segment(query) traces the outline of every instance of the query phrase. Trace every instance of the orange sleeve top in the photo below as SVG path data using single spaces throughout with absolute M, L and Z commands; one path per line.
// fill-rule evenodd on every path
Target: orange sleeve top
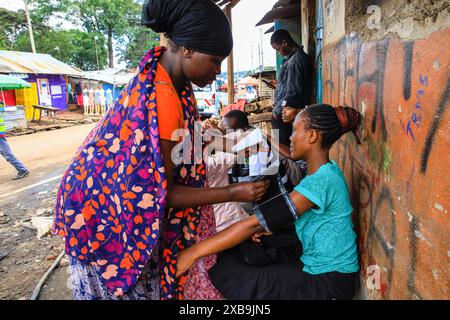
M 168 74 L 162 65 L 158 63 L 156 71 L 154 83 L 155 83 L 156 103 L 158 119 L 158 123 L 160 135 L 160 139 L 179 142 L 180 141 L 179 136 L 173 134 L 176 130 L 185 128 L 185 124 L 181 101 L 176 91 Z

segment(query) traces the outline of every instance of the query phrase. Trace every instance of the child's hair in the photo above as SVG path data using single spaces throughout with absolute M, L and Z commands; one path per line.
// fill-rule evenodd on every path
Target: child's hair
M 322 148 L 329 148 L 344 134 L 350 132 L 354 134 L 357 143 L 360 144 L 360 140 L 357 133 L 362 121 L 362 115 L 355 109 L 347 107 L 342 107 L 340 106 L 335 108 L 327 104 L 316 104 L 306 107 L 300 114 L 306 118 L 306 128 L 318 130 L 322 137 Z
M 236 122 L 237 128 L 241 129 L 245 129 L 250 127 L 248 118 L 245 112 L 238 110 L 230 110 L 225 116 L 225 118 L 231 118 L 236 119 Z

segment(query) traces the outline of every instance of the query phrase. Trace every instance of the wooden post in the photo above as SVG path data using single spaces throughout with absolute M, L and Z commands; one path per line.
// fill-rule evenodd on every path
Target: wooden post
M 36 53 L 36 49 L 35 44 L 33 33 L 32 24 L 29 12 L 28 4 L 28 0 L 25 0 L 24 3 L 25 11 L 27 22 L 29 34 L 32 51 L 34 53 Z
M 233 50 L 228 57 L 227 60 L 228 85 L 227 91 L 228 93 L 228 104 L 233 104 L 234 102 L 234 67 Z M 225 8 L 225 13 L 230 22 L 231 27 L 232 25 L 232 4 L 228 4 Z

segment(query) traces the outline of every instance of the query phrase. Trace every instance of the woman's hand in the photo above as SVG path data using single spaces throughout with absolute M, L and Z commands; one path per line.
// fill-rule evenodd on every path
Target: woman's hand
M 270 184 L 268 180 L 253 182 L 244 182 L 233 184 L 231 184 L 227 187 L 230 194 L 231 201 L 238 202 L 255 202 L 261 200 Z
M 191 248 L 187 248 L 187 249 L 180 251 L 177 256 L 176 275 L 177 278 L 191 268 L 197 259 L 197 256 L 196 256 Z
M 259 238 L 262 236 L 269 236 L 273 234 L 274 233 L 263 231 L 258 231 L 252 235 L 251 240 L 256 243 L 261 243 L 261 239 Z

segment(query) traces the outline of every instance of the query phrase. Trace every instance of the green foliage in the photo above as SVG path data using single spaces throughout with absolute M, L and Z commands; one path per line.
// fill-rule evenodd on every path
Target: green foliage
M 133 68 L 137 66 L 140 60 L 146 52 L 155 46 L 159 45 L 160 39 L 159 35 L 148 28 L 140 26 L 129 28 L 129 32 L 125 35 L 122 38 L 125 45 L 118 48 L 118 51 L 120 56 L 120 60 L 126 63 L 128 68 Z
M 90 32 L 95 32 L 104 35 L 108 48 L 109 66 L 113 67 L 113 39 L 118 39 L 125 34 L 130 27 L 137 26 L 140 16 L 141 6 L 136 2 L 128 0 L 73 0 L 72 5 L 72 9 L 73 15 L 79 19 L 84 29 Z
M 135 67 L 143 55 L 152 47 L 159 44 L 159 35 L 140 25 L 141 9 L 143 0 L 28 0 L 33 27 L 33 33 L 37 52 L 50 54 L 59 60 L 84 70 L 97 70 L 95 43 L 97 44 L 98 57 L 100 70 L 108 66 L 108 57 L 114 53 L 113 43 L 117 45 L 116 50 L 119 54 L 120 60 L 126 63 L 128 67 Z M 25 12 L 21 10 L 15 12 L 0 7 L 0 50 L 10 50 L 31 52 L 31 48 L 27 26 Z M 68 25 L 73 25 L 72 29 L 66 30 Z M 96 35 L 98 40 L 93 40 Z
M 67 12 L 70 10 L 71 0 L 26 0 L 28 1 L 31 19 L 33 23 L 33 27 L 38 30 L 48 28 L 48 25 L 50 18 L 56 18 L 60 20 L 64 20 Z
M 97 45 L 99 64 L 99 68 L 97 68 L 95 45 L 94 41 L 94 37 L 99 34 L 89 32 L 89 33 L 77 30 L 71 30 L 73 37 L 73 41 L 74 47 L 72 55 L 70 62 L 74 65 L 85 71 L 103 69 L 108 66 L 107 59 L 107 53 L 104 42 L 103 38 L 101 36 L 97 41 Z
M 2 8 L 0 8 L 0 26 L 2 26 L 0 29 L 0 50 L 13 50 L 18 36 L 20 35 L 20 33 L 27 30 L 27 26 L 26 21 L 25 12 L 22 10 L 15 12 Z

